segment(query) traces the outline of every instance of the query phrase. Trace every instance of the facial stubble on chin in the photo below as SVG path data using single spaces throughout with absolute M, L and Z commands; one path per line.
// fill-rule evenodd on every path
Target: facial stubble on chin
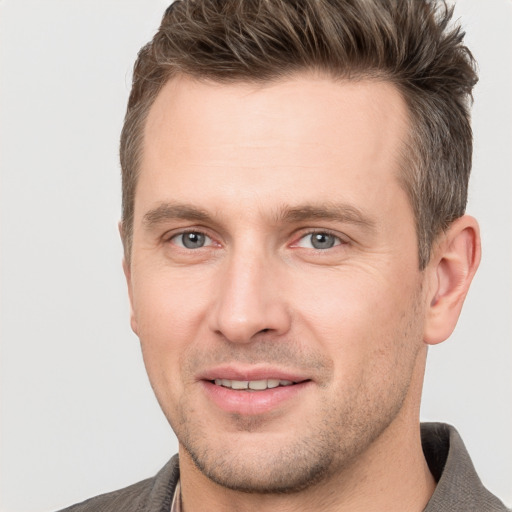
M 250 454 L 246 453 L 235 454 L 230 450 L 229 439 L 222 450 L 211 450 L 207 444 L 198 442 L 201 432 L 208 432 L 206 425 L 191 425 L 184 416 L 184 421 L 187 426 L 181 444 L 196 467 L 203 475 L 220 486 L 236 491 L 252 494 L 288 494 L 298 492 L 321 480 L 328 471 L 331 464 L 331 457 L 325 457 L 325 453 L 318 453 L 318 440 L 314 436 L 301 438 L 299 442 L 284 447 L 267 449 L 263 448 L 258 451 L 252 449 Z M 249 418 L 239 415 L 230 415 L 230 424 L 241 434 L 261 433 L 268 422 L 266 418 L 256 417 Z M 248 439 L 246 443 L 250 444 L 252 440 Z M 229 435 L 236 437 L 236 432 Z

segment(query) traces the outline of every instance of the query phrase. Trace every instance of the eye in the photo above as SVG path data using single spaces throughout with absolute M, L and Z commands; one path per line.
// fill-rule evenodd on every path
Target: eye
M 171 240 L 174 244 L 180 247 L 187 249 L 198 249 L 212 244 L 212 239 L 203 233 L 196 231 L 186 231 L 188 232 L 183 232 L 172 237 Z
M 341 239 L 334 235 L 327 232 L 313 232 L 315 233 L 310 233 L 304 236 L 298 241 L 297 246 L 305 248 L 311 248 L 321 250 L 329 249 L 342 243 Z

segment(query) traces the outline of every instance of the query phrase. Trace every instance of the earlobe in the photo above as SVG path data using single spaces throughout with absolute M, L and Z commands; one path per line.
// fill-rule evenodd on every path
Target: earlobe
M 479 229 L 477 221 L 471 216 L 464 215 L 452 223 L 448 230 L 442 236 L 441 241 L 437 244 L 427 270 L 430 275 L 430 284 L 424 334 L 424 341 L 428 344 L 436 344 L 445 340 L 450 336 L 454 329 L 471 282 L 480 262 L 481 251 Z

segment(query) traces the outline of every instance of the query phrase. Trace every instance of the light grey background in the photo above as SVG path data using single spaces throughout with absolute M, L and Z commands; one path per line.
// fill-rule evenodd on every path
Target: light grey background
M 139 47 L 153 36 L 167 2 L 162 0 L 0 0 L 0 55 L 1 272 L 1 512 L 49 511 L 153 475 L 177 448 L 176 441 L 156 403 L 145 374 L 136 337 L 130 331 L 117 228 L 120 206 L 117 144 L 129 88 L 132 64 Z M 481 80 L 475 93 L 474 128 L 476 145 L 469 211 L 481 221 L 484 257 L 458 327 L 451 340 L 430 350 L 422 416 L 426 420 L 442 420 L 455 424 L 461 432 L 484 483 L 510 506 L 512 502 L 512 182 L 512 3 L 508 0 L 459 0 L 457 11 L 467 31 L 467 42 L 480 62 Z

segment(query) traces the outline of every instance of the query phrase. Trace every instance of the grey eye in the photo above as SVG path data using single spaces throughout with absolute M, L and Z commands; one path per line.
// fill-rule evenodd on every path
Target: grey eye
M 311 235 L 311 245 L 316 249 L 328 249 L 334 246 L 336 242 L 336 238 L 332 235 L 325 233 L 315 233 Z
M 309 248 L 313 248 L 318 250 L 322 250 L 329 249 L 341 243 L 341 240 L 336 236 L 328 233 L 322 232 L 316 232 L 314 233 L 310 233 L 301 238 L 298 244 L 300 247 Z
M 196 249 L 201 248 L 210 243 L 211 243 L 211 239 L 209 237 L 202 233 L 194 231 L 190 231 L 179 234 L 173 237 L 173 242 L 177 245 L 183 247 L 187 249 Z

